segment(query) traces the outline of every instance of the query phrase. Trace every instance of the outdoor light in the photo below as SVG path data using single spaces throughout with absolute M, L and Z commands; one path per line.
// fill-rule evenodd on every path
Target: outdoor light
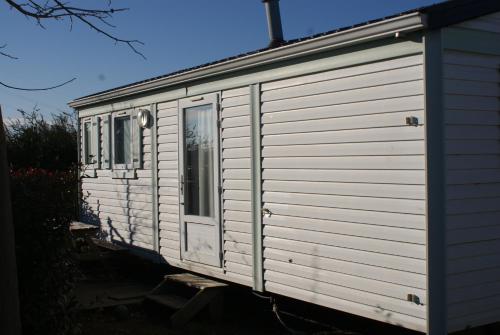
M 146 109 L 141 109 L 138 111 L 137 118 L 138 122 L 141 128 L 146 128 L 150 127 L 150 122 L 151 118 L 150 115 L 150 111 Z

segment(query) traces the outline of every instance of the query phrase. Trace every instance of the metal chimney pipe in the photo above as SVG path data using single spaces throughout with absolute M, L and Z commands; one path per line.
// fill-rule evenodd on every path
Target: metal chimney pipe
M 269 36 L 270 40 L 269 47 L 275 47 L 280 45 L 284 43 L 282 28 L 280 12 L 279 5 L 279 0 L 262 0 L 265 6 L 267 18 Z

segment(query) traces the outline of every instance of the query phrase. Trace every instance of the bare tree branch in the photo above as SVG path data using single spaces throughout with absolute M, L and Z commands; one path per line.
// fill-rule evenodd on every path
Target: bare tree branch
M 0 51 L 0 55 L 10 58 L 10 59 L 14 59 L 15 60 L 19 58 L 17 57 L 16 57 L 7 53 Z M 0 49 L 4 49 L 7 45 L 8 44 L 3 44 L 5 45 L 0 46 Z
M 0 85 L 5 87 L 8 88 L 17 90 L 28 91 L 44 91 L 53 89 L 61 87 L 72 82 L 76 80 L 76 78 L 73 78 L 69 80 L 60 84 L 54 86 L 42 88 L 26 88 L 18 87 L 6 84 L 5 83 L 0 81 Z
M 42 21 L 53 20 L 60 20 L 69 19 L 70 23 L 70 29 L 72 28 L 74 19 L 81 22 L 89 27 L 93 30 L 103 35 L 117 43 L 125 44 L 135 53 L 146 59 L 146 57 L 135 47 L 138 45 L 143 45 L 142 41 L 136 40 L 122 39 L 110 33 L 103 28 L 99 27 L 98 22 L 106 26 L 113 28 L 114 26 L 106 20 L 111 19 L 114 13 L 120 12 L 128 10 L 128 8 L 111 8 L 111 1 L 108 1 L 108 8 L 104 9 L 97 9 L 77 7 L 71 6 L 69 2 L 63 2 L 59 0 L 41 0 L 43 1 L 30 0 L 22 3 L 15 0 L 3 0 L 12 7 L 11 8 L 28 17 L 35 19 L 38 25 L 43 28 Z

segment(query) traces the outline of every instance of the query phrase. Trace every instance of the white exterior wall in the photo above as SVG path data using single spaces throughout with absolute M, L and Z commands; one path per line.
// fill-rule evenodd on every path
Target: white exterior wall
M 159 254 L 171 265 L 252 287 L 251 154 L 249 84 L 261 83 L 263 205 L 274 213 L 263 220 L 265 290 L 298 299 L 425 332 L 426 292 L 424 115 L 422 49 L 418 39 L 390 41 L 361 48 L 308 59 L 298 64 L 289 63 L 236 76 L 198 83 L 173 90 L 172 97 L 162 98 L 170 92 L 137 98 L 142 104 L 156 104 L 157 117 Z M 178 166 L 178 98 L 217 92 L 221 97 L 221 158 L 223 246 L 224 253 L 223 268 L 218 268 L 183 260 L 180 256 Z M 103 224 L 108 215 L 127 228 L 128 218 L 152 238 L 152 179 L 150 157 L 151 130 L 144 132 L 145 169 L 137 180 L 112 180 L 109 171 L 98 172 L 98 177 L 83 181 L 82 190 L 90 193 L 91 204 L 100 204 L 106 195 L 114 202 L 114 210 L 128 215 L 112 213 L 108 206 L 100 217 Z M 81 115 L 86 116 L 106 110 L 132 108 L 136 99 L 82 110 Z M 141 199 L 149 205 L 140 218 L 127 207 Z M 420 123 L 418 127 L 405 125 L 407 116 L 417 116 Z M 407 294 L 417 294 L 423 305 L 407 302 Z M 153 250 L 153 245 L 135 243 L 140 246 Z M 104 193 L 99 185 L 109 183 Z M 115 202 L 123 198 L 125 203 Z
M 446 166 L 447 175 L 446 182 L 447 201 L 446 206 L 447 261 L 447 293 L 448 327 L 450 331 L 460 330 L 468 326 L 475 326 L 500 321 L 500 54 L 485 53 L 481 50 L 472 50 L 455 46 L 443 49 L 443 68 Z M 481 33 L 490 36 L 497 34 L 496 43 L 500 44 L 500 12 L 473 20 L 445 29 L 445 42 L 447 30 L 459 28 L 453 32 L 466 33 L 474 33 L 477 38 L 481 40 Z M 463 38 L 464 46 L 472 41 Z
M 422 54 L 262 84 L 262 108 L 263 206 L 273 213 L 264 219 L 264 274 L 266 290 L 371 318 L 422 331 L 426 328 L 426 258 L 424 105 Z M 407 116 L 418 116 L 419 126 L 409 126 L 404 123 Z M 421 299 L 422 306 L 407 301 L 407 294 L 415 294 Z
M 137 171 L 137 179 L 123 179 L 113 178 L 111 169 L 100 168 L 96 170 L 96 178 L 82 178 L 82 203 L 85 209 L 84 219 L 90 222 L 100 221 L 103 234 L 106 239 L 138 247 L 149 250 L 153 250 L 152 202 L 151 155 L 151 133 L 150 129 L 144 129 L 142 141 L 143 145 L 143 168 Z M 103 158 L 102 133 L 103 129 L 101 120 L 100 154 Z M 92 176 L 91 171 L 87 173 Z

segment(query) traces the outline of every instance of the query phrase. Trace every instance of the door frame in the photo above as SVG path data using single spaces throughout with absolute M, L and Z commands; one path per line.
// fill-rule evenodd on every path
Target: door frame
M 181 260 L 205 264 L 217 267 L 222 267 L 222 196 L 220 191 L 222 182 L 221 173 L 221 160 L 222 154 L 220 130 L 219 126 L 220 122 L 219 94 L 215 93 L 186 98 L 179 100 L 178 107 L 178 160 L 179 200 L 180 250 Z M 214 201 L 214 218 L 189 215 L 184 215 L 184 174 L 185 161 L 184 132 L 184 111 L 186 108 L 206 105 L 212 105 L 213 117 L 212 124 L 215 137 L 216 145 L 214 149 L 214 161 L 213 165 L 214 181 L 214 187 L 213 191 Z M 193 223 L 213 225 L 216 227 L 214 234 L 215 243 L 214 244 L 214 256 L 209 256 L 192 252 L 186 250 L 186 222 L 188 221 Z

